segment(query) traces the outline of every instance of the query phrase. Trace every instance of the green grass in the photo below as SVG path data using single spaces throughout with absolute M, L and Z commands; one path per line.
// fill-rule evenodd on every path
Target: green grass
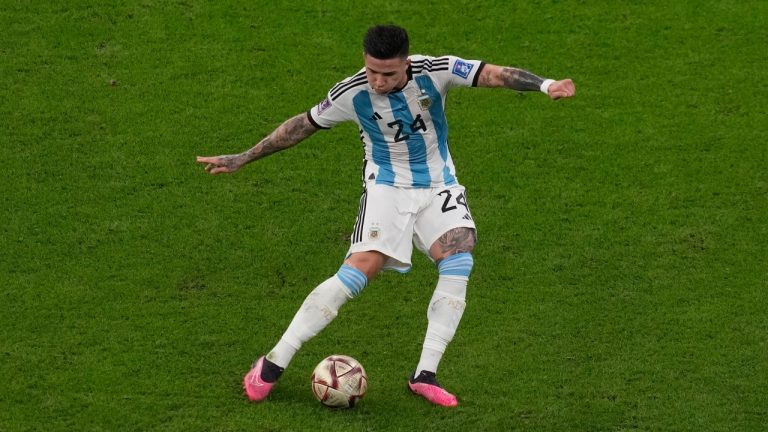
M 758 1 L 632 2 L 394 2 L 362 5 L 356 2 L 117 1 L 107 6 L 90 1 L 28 2 L 1 1 L 0 5 L 0 140 L 3 152 L 0 257 L 0 431 L 71 430 L 305 430 L 760 431 L 768 429 L 768 312 L 768 149 L 767 2 Z M 327 330 L 305 345 L 266 404 L 247 404 L 239 383 L 251 360 L 274 345 L 309 289 L 335 272 L 346 250 L 357 207 L 361 152 L 354 125 L 319 133 L 298 147 L 258 162 L 233 176 L 209 177 L 194 162 L 194 156 L 242 151 L 287 118 L 317 103 L 332 84 L 362 67 L 360 38 L 370 24 L 393 21 L 410 29 L 413 53 L 450 54 L 528 68 L 549 78 L 573 77 L 578 97 L 554 103 L 539 95 L 497 90 L 454 90 L 449 100 L 452 152 L 478 224 L 480 237 L 464 320 L 440 367 L 441 382 L 461 398 L 456 411 L 432 407 L 406 392 L 405 378 L 418 360 L 435 273 L 427 259 L 416 255 L 410 275 L 384 274 L 344 309 Z M 308 378 L 317 360 L 337 351 L 360 359 L 370 375 L 369 393 L 358 408 L 330 412 L 312 400 Z

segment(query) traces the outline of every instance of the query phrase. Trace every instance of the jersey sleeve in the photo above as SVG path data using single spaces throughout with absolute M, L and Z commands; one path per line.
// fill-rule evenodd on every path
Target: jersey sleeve
M 322 129 L 328 129 L 346 120 L 347 120 L 345 113 L 338 106 L 333 104 L 330 96 L 328 96 L 310 109 L 307 113 L 310 122 L 315 126 Z
M 310 109 L 307 113 L 309 120 L 314 126 L 324 129 L 328 129 L 342 122 L 347 121 L 354 120 L 350 108 L 345 105 L 348 101 L 339 97 L 339 91 L 360 80 L 352 80 L 356 77 L 350 77 L 334 86 L 327 94 L 326 98 Z
M 481 71 L 485 65 L 484 61 L 476 60 L 467 60 L 454 56 L 445 56 L 448 60 L 448 68 L 436 68 L 436 73 L 433 74 L 435 77 L 445 89 L 456 87 L 473 87 L 477 86 L 477 82 Z

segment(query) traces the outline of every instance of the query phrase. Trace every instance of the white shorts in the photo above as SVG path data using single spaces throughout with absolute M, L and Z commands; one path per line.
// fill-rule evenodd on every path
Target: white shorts
M 437 188 L 404 188 L 368 183 L 366 189 L 361 198 L 359 211 L 351 239 L 351 244 L 347 256 L 357 252 L 378 251 L 388 256 L 383 268 L 406 272 L 410 270 L 413 244 L 428 256 L 430 246 L 445 233 L 454 228 L 463 227 L 475 229 L 475 225 L 466 201 L 465 188 L 460 185 L 456 185 Z

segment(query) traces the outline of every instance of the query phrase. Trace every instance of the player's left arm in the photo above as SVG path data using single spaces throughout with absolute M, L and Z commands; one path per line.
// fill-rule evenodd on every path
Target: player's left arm
M 572 80 L 568 78 L 561 80 L 550 80 L 542 78 L 531 72 L 526 70 L 517 68 L 486 64 L 479 73 L 477 84 L 478 87 L 504 87 L 519 91 L 540 91 L 544 92 L 552 99 L 571 97 L 575 95 L 575 86 Z

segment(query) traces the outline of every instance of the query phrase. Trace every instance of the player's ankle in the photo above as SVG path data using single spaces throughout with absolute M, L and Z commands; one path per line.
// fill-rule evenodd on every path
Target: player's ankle
M 428 371 L 422 370 L 417 375 L 415 370 L 411 377 L 410 382 L 415 384 L 416 383 L 421 383 L 439 386 L 437 382 L 435 372 Z
M 267 383 L 273 383 L 277 381 L 284 371 L 284 368 L 277 365 L 265 358 L 263 364 L 262 370 L 260 376 L 261 380 Z

